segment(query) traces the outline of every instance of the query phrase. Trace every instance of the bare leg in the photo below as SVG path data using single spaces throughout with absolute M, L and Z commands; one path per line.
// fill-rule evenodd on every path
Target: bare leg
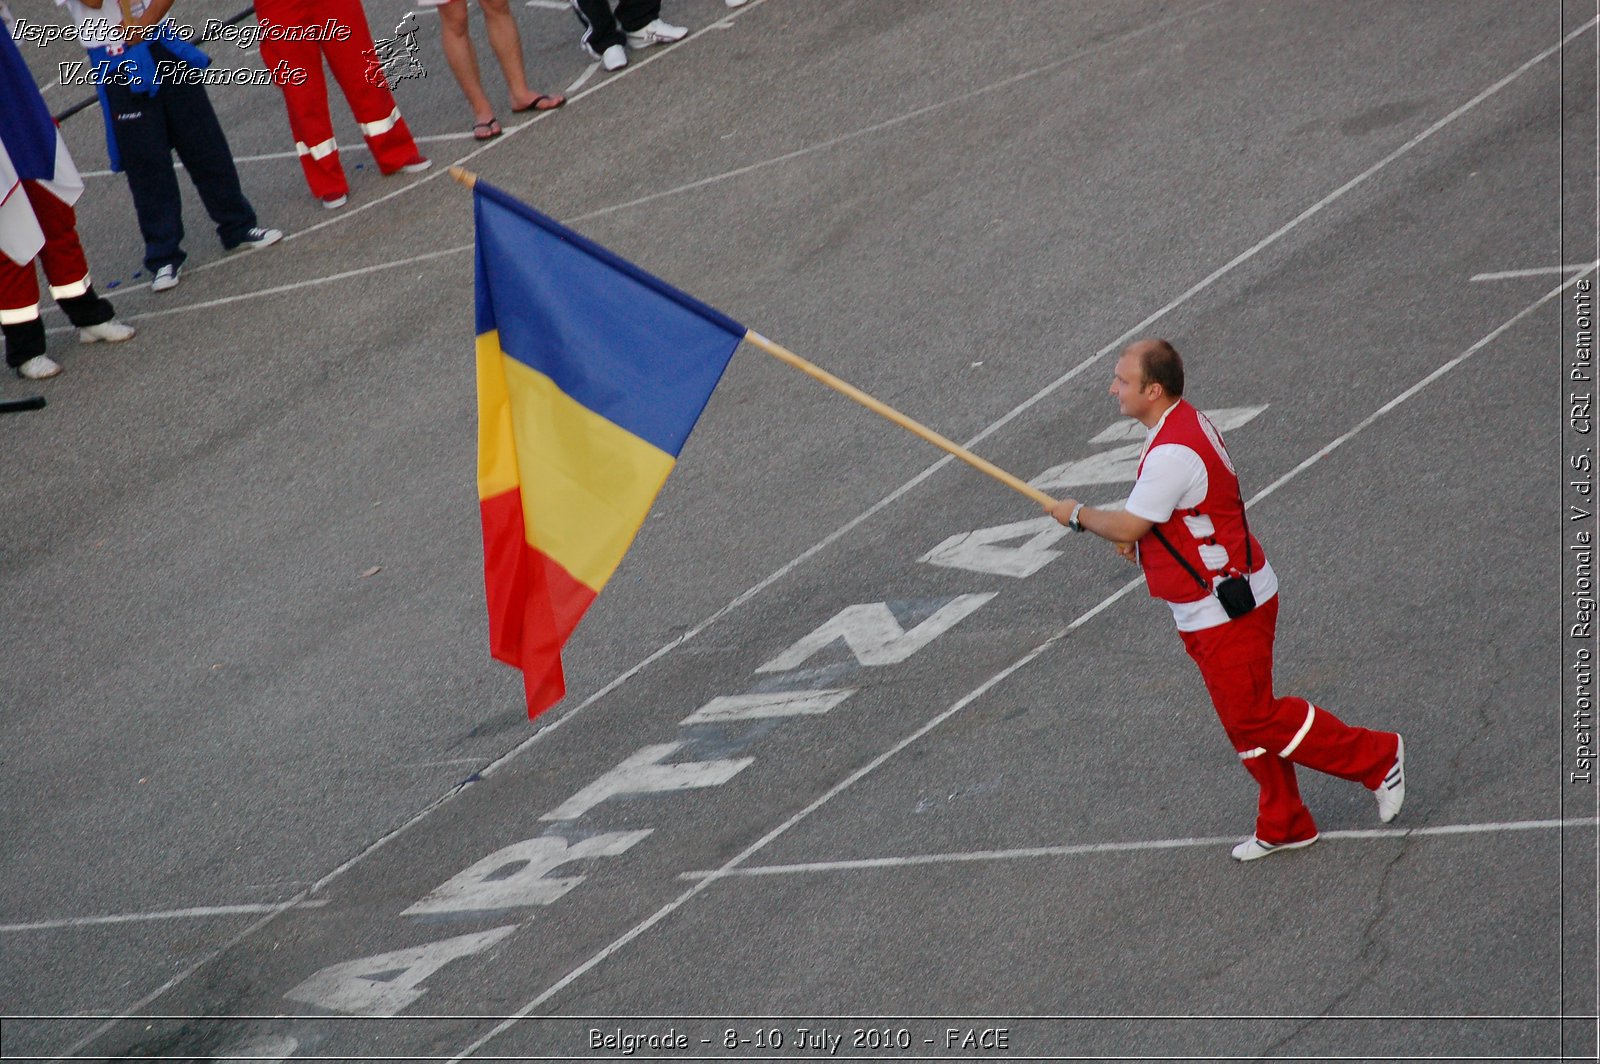
M 481 84 L 479 69 L 469 32 L 467 3 L 463 0 L 439 7 L 442 43 L 447 61 L 471 108 L 476 122 L 488 122 L 493 116 L 493 110 Z
M 488 37 L 506 81 L 513 108 L 526 108 L 538 95 L 527 86 L 522 45 L 516 21 L 509 9 L 508 0 L 479 0 L 485 19 Z

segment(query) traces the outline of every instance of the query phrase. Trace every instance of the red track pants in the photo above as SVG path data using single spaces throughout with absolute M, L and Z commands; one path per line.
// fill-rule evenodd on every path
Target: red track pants
M 23 181 L 21 185 L 45 234 L 45 243 L 37 259 L 42 265 L 53 296 L 60 300 L 86 295 L 90 283 L 88 266 L 76 229 L 74 209 L 33 181 Z M 36 320 L 39 316 L 40 293 L 34 262 L 18 265 L 0 253 L 0 324 L 16 324 Z
M 1375 789 L 1394 763 L 1398 748 L 1398 735 L 1350 726 L 1325 710 L 1297 697 L 1275 697 L 1272 688 L 1272 660 L 1278 604 L 1276 595 L 1241 618 L 1213 628 L 1180 634 L 1189 653 L 1198 666 L 1225 732 L 1260 789 L 1256 835 L 1263 843 L 1278 844 L 1310 838 L 1318 832 L 1312 817 L 1300 798 L 1294 768 L 1297 764 Z
M 360 0 L 262 0 L 255 5 L 259 19 L 280 27 L 314 26 L 333 20 L 351 31 L 344 41 L 293 41 L 263 37 L 259 45 L 263 62 L 270 70 L 281 62 L 307 74 L 302 84 L 280 83 L 304 174 L 312 194 L 323 200 L 349 192 L 332 126 L 327 86 L 323 70 L 324 59 L 344 94 L 381 171 L 387 175 L 422 158 L 382 73 L 375 68 L 375 46 Z

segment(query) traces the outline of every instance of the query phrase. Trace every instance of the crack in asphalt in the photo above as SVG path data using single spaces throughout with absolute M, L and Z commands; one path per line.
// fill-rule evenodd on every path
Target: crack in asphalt
M 1321 1021 L 1340 1018 L 1333 1013 L 1359 991 L 1365 988 L 1384 966 L 1390 955 L 1388 947 L 1379 937 L 1379 929 L 1387 920 L 1392 910 L 1390 891 L 1391 879 L 1396 867 L 1410 854 L 1411 836 L 1407 835 L 1402 841 L 1399 852 L 1385 865 L 1377 890 L 1377 908 L 1362 930 L 1360 947 L 1354 960 L 1364 967 L 1351 984 L 1333 997 L 1316 1016 L 1305 1019 L 1282 1037 L 1265 1048 L 1260 1058 L 1275 1057 L 1285 1047 Z

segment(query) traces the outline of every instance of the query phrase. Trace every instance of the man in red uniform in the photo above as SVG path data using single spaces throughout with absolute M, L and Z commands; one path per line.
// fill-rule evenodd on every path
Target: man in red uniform
M 1142 566 L 1151 595 L 1169 602 L 1187 651 L 1198 666 L 1225 731 L 1260 790 L 1255 834 L 1234 848 L 1231 855 L 1241 862 L 1313 844 L 1319 836 L 1314 821 L 1300 797 L 1294 770 L 1296 764 L 1362 784 L 1376 794 L 1380 820 L 1388 823 L 1400 810 L 1405 794 L 1403 741 L 1398 734 L 1353 727 L 1303 698 L 1274 696 L 1272 685 L 1272 654 L 1278 608 L 1277 579 L 1248 526 L 1238 479 L 1219 434 L 1209 420 L 1183 399 L 1183 360 L 1166 340 L 1145 340 L 1129 345 L 1116 363 L 1111 391 L 1123 412 L 1149 429 L 1134 488 L 1122 511 L 1096 509 L 1069 498 L 1053 505 L 1051 515 L 1074 531 L 1088 530 L 1115 543 L 1119 553 Z
M 330 209 L 344 205 L 349 189 L 334 136 L 323 64 L 324 58 L 345 96 L 382 174 L 421 171 L 431 164 L 420 153 L 383 75 L 374 65 L 376 49 L 360 0 L 258 0 L 254 7 L 263 32 L 259 45 L 263 62 L 270 70 L 285 64 L 287 69 L 305 72 L 305 78 L 279 78 L 297 150 L 310 191 Z M 344 32 L 322 33 L 330 23 Z

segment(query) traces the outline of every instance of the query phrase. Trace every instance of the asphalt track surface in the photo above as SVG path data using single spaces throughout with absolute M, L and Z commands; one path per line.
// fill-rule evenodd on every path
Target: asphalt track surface
M 47 395 L 46 410 L 0 418 L 0 1049 L 7 1058 L 328 1059 L 602 1058 L 1593 1059 L 1596 1051 L 1595 793 L 1578 771 L 1578 577 L 1573 458 L 1593 451 L 1571 414 L 1577 304 L 1596 252 L 1596 4 L 1585 2 L 753 1 L 667 0 L 666 14 L 696 32 L 608 77 L 577 50 L 569 12 L 515 3 L 535 88 L 577 87 L 568 105 L 479 148 L 426 17 L 420 56 L 430 75 L 398 86 L 401 107 L 438 165 L 454 160 L 1026 479 L 1127 445 L 1105 385 L 1128 338 L 1164 334 L 1186 354 L 1193 402 L 1238 413 L 1227 438 L 1282 585 L 1277 687 L 1407 738 L 1411 789 L 1402 817 L 1382 832 L 1360 787 L 1301 773 L 1325 838 L 1314 848 L 1239 866 L 1226 850 L 1250 830 L 1253 796 L 1161 607 L 1105 545 L 1035 525 L 949 541 L 1040 516 L 1027 500 L 751 348 L 740 349 L 630 555 L 567 649 L 567 701 L 530 725 L 515 673 L 487 659 L 474 467 L 470 196 L 441 172 L 385 179 L 353 148 L 351 205 L 330 213 L 306 196 L 274 89 L 211 89 L 261 219 L 292 233 L 278 248 L 224 257 L 186 181 L 190 263 L 176 291 L 150 294 L 123 179 L 92 175 L 78 212 L 96 278 L 141 335 L 119 348 L 79 347 L 50 313 L 61 378 L 0 393 Z M 1124 462 L 1058 472 L 1051 491 L 1109 503 L 1128 490 Z M 106 167 L 94 112 L 65 124 L 81 169 Z M 29 48 L 41 82 L 77 47 Z M 258 67 L 257 52 L 221 44 L 219 64 Z M 12 0 L 17 15 L 56 20 L 45 0 Z M 408 6 L 368 3 L 380 32 Z M 179 4 L 196 22 L 238 7 Z M 486 85 L 504 94 L 480 38 Z

